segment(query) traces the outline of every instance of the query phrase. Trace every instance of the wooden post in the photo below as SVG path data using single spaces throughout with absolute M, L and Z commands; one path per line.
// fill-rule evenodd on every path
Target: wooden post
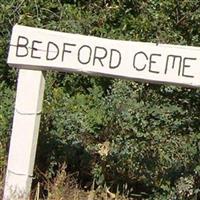
M 32 181 L 34 164 L 37 144 L 39 128 L 42 106 L 44 90 L 45 82 L 43 74 L 41 71 L 30 70 L 20 69 L 19 72 L 17 90 L 13 123 L 12 134 L 10 144 L 8 163 L 5 183 L 3 200 L 15 200 L 19 199 L 22 200 L 29 199 Z

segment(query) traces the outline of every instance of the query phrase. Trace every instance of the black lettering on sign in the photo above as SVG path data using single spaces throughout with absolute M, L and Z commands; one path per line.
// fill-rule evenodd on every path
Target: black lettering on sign
M 166 62 L 165 71 L 164 73 L 167 74 L 170 61 L 172 61 L 172 63 L 171 68 L 174 69 L 177 62 L 178 62 L 178 76 L 180 76 L 182 61 L 182 57 L 177 55 L 168 55 L 167 58 Z
M 105 59 L 106 55 L 107 57 L 107 50 L 103 47 L 96 46 L 94 51 L 93 66 L 95 66 L 95 61 L 98 60 L 102 67 L 104 66 L 102 60 Z
M 62 61 L 64 61 L 64 57 L 65 51 L 67 53 L 71 53 L 71 50 L 67 50 L 66 47 L 67 46 L 76 46 L 76 44 L 66 43 L 64 43 L 63 46 L 62 57 Z
M 35 43 L 39 43 L 37 44 L 43 43 L 41 41 L 33 40 L 32 43 L 31 53 L 31 57 L 34 58 L 40 59 L 42 57 L 38 56 L 35 56 L 34 53 L 36 51 L 38 51 L 38 48 L 35 47 Z
M 118 50 L 114 49 L 111 49 L 110 56 L 109 68 L 114 69 L 118 67 L 119 67 L 119 66 L 121 63 L 121 54 Z M 114 59 L 115 63 L 114 65 L 113 61 Z M 118 57 L 118 61 L 117 58 L 116 57 Z
M 81 47 L 78 51 L 78 61 L 82 64 L 88 64 L 90 62 L 91 58 L 92 51 L 91 47 L 87 45 L 85 45 L 81 46 Z M 84 56 L 85 58 L 87 59 L 83 60 Z M 88 52 L 88 56 L 87 54 Z
M 28 54 L 28 48 L 27 46 L 29 42 L 28 38 L 27 38 L 23 36 L 19 36 L 17 41 L 16 52 L 16 57 L 26 57 Z
M 149 72 L 156 73 L 157 73 L 158 75 L 159 71 L 152 70 L 152 64 L 158 63 L 154 60 L 153 61 L 153 57 L 159 57 L 162 55 L 160 54 L 152 54 L 150 55 L 149 66 Z
M 138 63 L 140 64 L 140 63 L 145 61 L 143 61 L 144 59 L 148 60 L 148 57 L 147 56 L 144 52 L 140 51 L 142 52 L 138 52 L 134 55 L 133 62 L 133 67 L 138 71 L 142 71 L 146 68 L 146 64 L 145 64 L 142 66 L 138 65 Z M 138 62 L 135 61 L 137 61 L 137 57 L 139 59 L 140 57 L 140 61 Z
M 185 63 L 187 62 L 185 61 L 190 60 L 198 60 L 195 58 L 191 58 L 185 57 L 183 60 L 183 67 L 182 72 L 182 76 L 190 78 L 193 78 L 195 76 L 191 75 L 185 74 L 185 68 L 189 68 L 192 66 Z
M 50 41 L 49 43 L 48 41 L 47 49 L 46 60 L 54 60 L 58 57 L 59 53 L 59 49 L 57 45 L 58 44 L 54 44 L 56 43 Z M 56 54 L 50 57 L 50 53 L 51 51 L 51 55 L 53 53 L 57 53 Z M 51 50 L 50 50 L 50 46 L 51 48 L 52 49 L 53 47 L 54 50 Z M 55 48 L 57 50 L 55 51 Z

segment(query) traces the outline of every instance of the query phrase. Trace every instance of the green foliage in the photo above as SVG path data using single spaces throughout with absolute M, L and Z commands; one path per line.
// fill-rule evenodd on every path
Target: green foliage
M 81 184 L 88 184 L 95 180 L 97 185 L 108 184 L 115 191 L 118 187 L 122 192 L 125 184 L 130 195 L 152 199 L 197 199 L 199 188 L 200 167 L 199 163 L 200 137 L 199 99 L 200 93 L 199 89 L 185 89 L 177 86 L 145 84 L 132 81 L 125 81 L 116 79 L 91 77 L 81 75 L 46 72 L 46 85 L 36 165 L 51 178 L 56 175 L 56 171 L 62 162 L 66 162 L 69 169 L 73 172 L 78 172 L 78 178 Z M 11 129 L 17 71 L 10 68 L 6 65 L 6 60 L 11 29 L 15 23 L 65 32 L 78 33 L 116 39 L 178 44 L 200 46 L 199 28 L 200 18 L 199 0 L 190 1 L 158 0 L 141 1 L 137 0 L 91 0 L 87 1 L 79 0 L 26 0 L 2 0 L 0 6 L 1 10 L 0 17 L 0 98 L 0 167 L 4 167 L 9 137 Z
M 11 124 L 10 122 L 12 118 L 12 114 L 14 101 L 14 95 L 13 97 L 14 90 L 9 89 L 5 83 L 6 82 L 1 82 L 0 85 L 0 97 L 1 101 L 0 108 L 0 169 L 4 167 L 6 163 L 7 153 L 7 144 L 8 142 L 11 129 Z

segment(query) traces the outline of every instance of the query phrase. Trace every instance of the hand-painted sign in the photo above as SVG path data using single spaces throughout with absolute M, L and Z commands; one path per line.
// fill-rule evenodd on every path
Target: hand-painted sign
M 19 74 L 16 99 L 12 133 L 6 177 L 3 200 L 14 200 L 12 188 L 14 192 L 26 195 L 21 199 L 27 199 L 30 193 L 35 155 L 36 151 L 37 141 L 40 119 L 40 113 L 43 99 L 44 89 L 44 78 L 41 70 L 53 69 L 63 71 L 70 71 L 91 74 L 97 74 L 114 77 L 118 77 L 144 81 L 166 83 L 180 84 L 195 87 L 200 87 L 200 48 L 169 45 L 159 45 L 148 43 L 124 41 L 105 39 L 89 36 L 85 36 L 74 34 L 64 33 L 16 25 L 13 30 L 8 58 L 8 64 L 15 67 L 24 68 L 19 70 Z
M 86 36 L 75 34 L 64 33 L 41 29 L 28 27 L 19 25 L 15 25 L 13 29 L 8 60 L 9 65 L 15 67 L 46 70 L 48 69 L 52 69 L 60 71 L 70 71 L 90 74 L 124 78 L 149 82 L 170 83 L 196 87 L 200 87 L 200 48 L 196 47 L 170 45 L 166 45 L 150 43 L 125 41 L 106 39 L 90 36 Z

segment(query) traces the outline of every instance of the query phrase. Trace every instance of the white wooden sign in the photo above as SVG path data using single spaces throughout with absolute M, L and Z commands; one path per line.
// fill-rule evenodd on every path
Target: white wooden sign
M 13 29 L 8 60 L 8 65 L 16 67 L 22 67 L 30 69 L 36 69 L 43 70 L 52 69 L 60 71 L 69 71 L 92 74 L 131 79 L 149 82 L 168 83 L 183 85 L 194 87 L 200 87 L 200 48 L 196 47 L 168 45 L 164 45 L 151 43 L 124 41 L 99 38 L 91 36 L 86 36 L 75 34 L 64 33 L 29 27 L 15 25 Z
M 177 84 L 192 87 L 200 87 L 200 48 L 169 45 L 159 45 L 151 43 L 134 42 L 106 39 L 75 34 L 63 33 L 35 28 L 15 25 L 13 30 L 7 63 L 11 66 L 20 68 L 19 73 L 16 99 L 13 124 L 6 177 L 3 200 L 29 199 L 33 173 L 33 169 L 37 144 L 38 133 L 43 99 L 45 81 L 41 70 L 46 70 L 51 69 L 59 71 L 69 71 L 96 75 L 100 75 L 152 82 Z

